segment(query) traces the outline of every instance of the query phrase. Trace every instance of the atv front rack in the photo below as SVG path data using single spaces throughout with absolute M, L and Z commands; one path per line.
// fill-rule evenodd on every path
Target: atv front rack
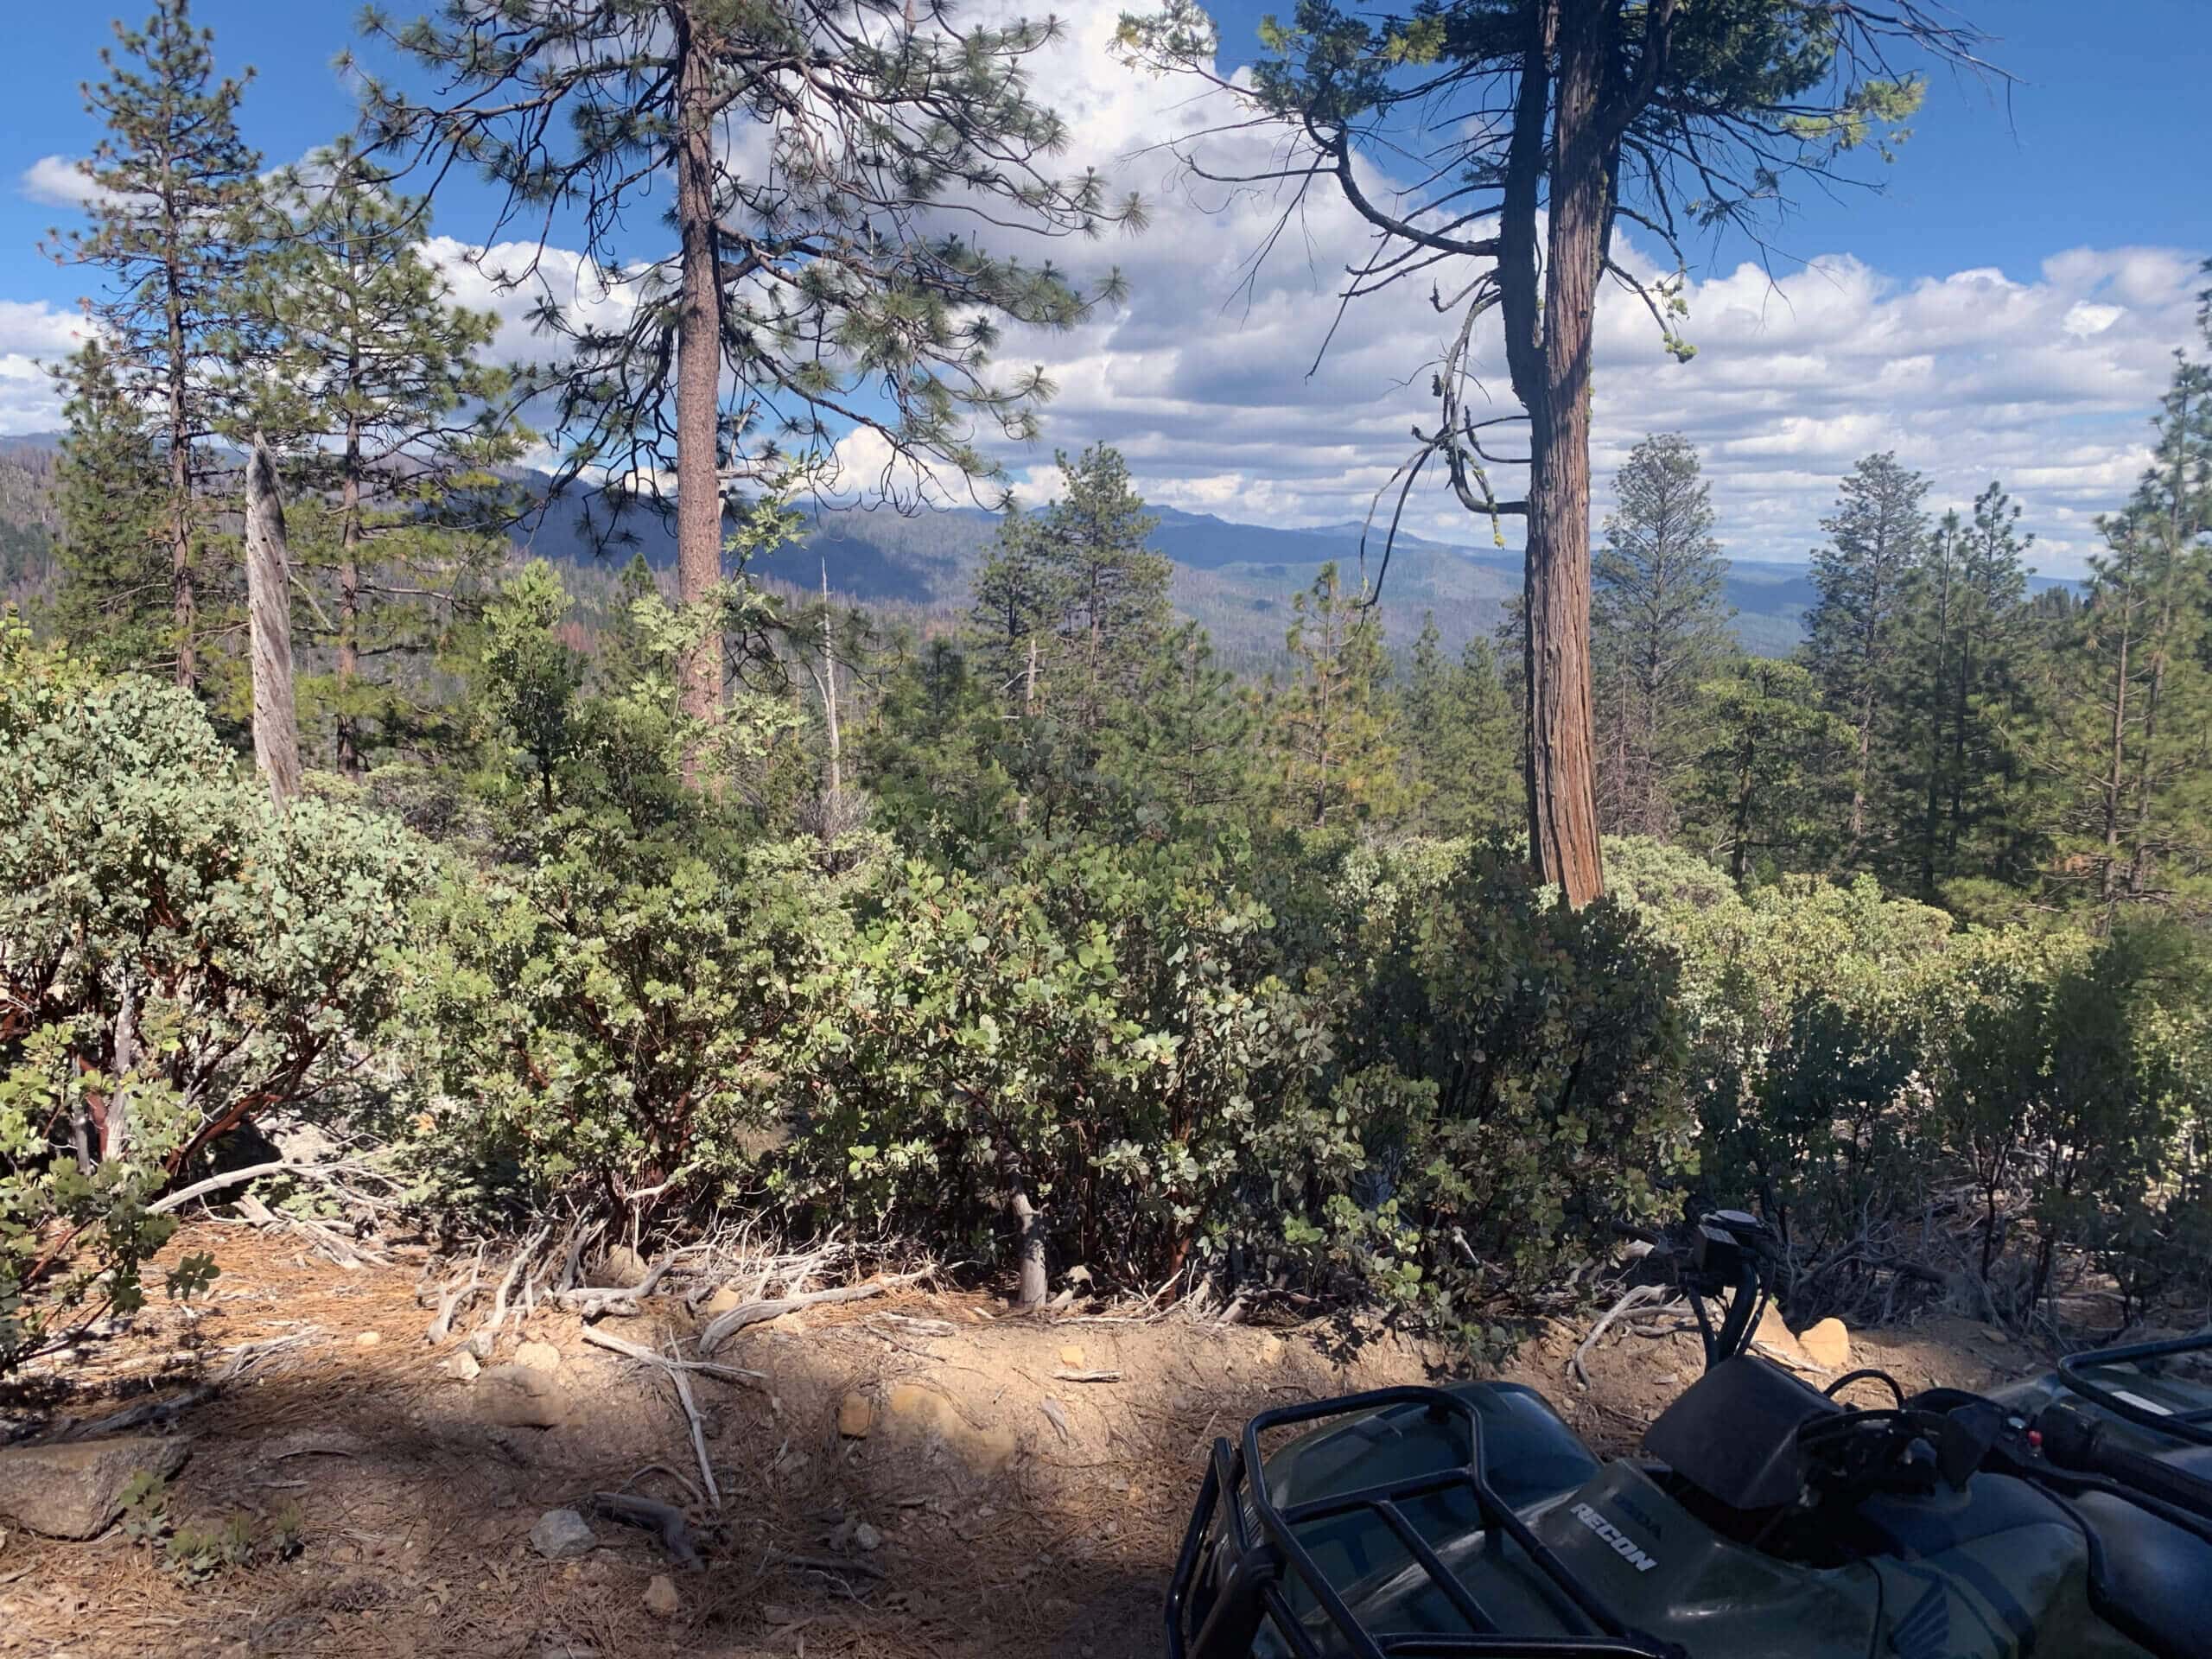
M 2093 1381 L 2087 1373 L 2195 1353 L 2212 1355 L 2212 1330 L 2189 1337 L 2091 1350 L 2062 1358 L 2056 1366 L 2058 1376 L 2069 1390 L 2113 1415 L 2156 1433 L 2198 1446 L 2212 1446 L 2212 1408 L 2173 1413 L 2146 1405 L 2137 1396 L 2103 1381 Z
M 1249 1659 L 1264 1625 L 1295 1659 L 1682 1659 L 1680 1648 L 1633 1632 L 1497 1496 L 1484 1473 L 1481 1421 L 1470 1402 L 1440 1389 L 1402 1385 L 1268 1411 L 1246 1423 L 1238 1446 L 1219 1438 L 1174 1567 L 1166 1609 L 1169 1659 Z M 1411 1405 L 1462 1426 L 1467 1440 L 1463 1465 L 1278 1507 L 1268 1490 L 1260 1437 L 1272 1430 Z M 1484 1529 L 1494 1529 L 1514 1544 L 1592 1627 L 1589 1634 L 1538 1636 L 1503 1631 L 1408 1519 L 1401 1505 L 1457 1489 L 1471 1497 Z M 1363 1510 L 1379 1517 L 1434 1589 L 1467 1626 L 1465 1634 L 1370 1632 L 1298 1536 L 1300 1527 Z M 1211 1556 L 1217 1571 L 1202 1608 L 1195 1599 L 1216 1512 L 1224 1524 Z M 1294 1575 L 1314 1604 L 1313 1614 L 1300 1618 L 1285 1592 L 1285 1574 Z M 1315 1640 L 1317 1616 L 1334 1632 L 1335 1643 L 1326 1650 Z M 1185 1630 L 1195 1611 L 1199 1626 Z

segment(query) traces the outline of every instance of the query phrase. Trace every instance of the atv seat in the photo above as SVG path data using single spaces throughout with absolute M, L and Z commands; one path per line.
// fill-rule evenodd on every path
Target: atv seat
M 1799 1430 L 1810 1420 L 1839 1414 L 1842 1408 L 1809 1386 L 1761 1358 L 1738 1357 L 1726 1360 L 1694 1382 L 1662 1413 L 1646 1435 L 1643 1449 L 1695 1489 L 1732 1510 L 1752 1511 L 1775 1509 L 1796 1502 L 1805 1489 L 1808 1465 L 1798 1440 Z
M 2212 1545 L 2121 1498 L 2092 1491 L 2073 1499 L 2073 1505 L 2102 1544 L 2104 1573 L 2113 1600 L 2139 1623 L 2161 1654 L 2176 1656 L 2204 1654 L 2212 1628 Z

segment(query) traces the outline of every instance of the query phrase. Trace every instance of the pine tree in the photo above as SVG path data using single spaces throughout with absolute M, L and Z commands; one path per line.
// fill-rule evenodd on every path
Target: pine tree
M 1804 656 L 1827 707 L 1850 725 L 1852 747 L 1845 857 L 1856 863 L 1887 824 L 1884 772 L 1892 760 L 1886 748 L 1896 707 L 1909 579 L 1923 555 L 1929 529 L 1922 504 L 1928 481 L 1886 452 L 1863 457 L 1842 482 L 1834 513 L 1821 522 L 1831 540 L 1814 554 L 1813 580 L 1819 599 L 1808 617 Z
M 61 530 L 57 552 L 60 580 L 53 607 L 53 623 L 61 637 L 116 668 L 153 671 L 172 662 L 174 594 L 162 458 L 150 420 L 125 392 L 107 346 L 96 334 L 56 373 L 69 390 L 54 493 Z
M 1456 664 L 1446 659 L 1433 613 L 1427 614 L 1409 659 L 1403 706 L 1404 755 L 1417 823 L 1434 834 L 1486 836 L 1509 834 L 1519 825 L 1522 810 L 1520 706 L 1499 672 L 1497 652 L 1488 639 L 1471 637 Z
M 208 31 L 193 27 L 188 0 L 161 0 L 142 30 L 116 25 L 117 45 L 100 53 L 107 78 L 84 89 L 86 107 L 107 130 L 81 168 L 88 188 L 90 228 L 48 238 L 56 258 L 105 270 L 108 293 L 87 303 L 88 313 L 106 337 L 113 383 L 124 398 L 150 411 L 154 442 L 166 474 L 163 534 L 168 561 L 171 621 L 163 655 L 177 684 L 191 689 L 200 678 L 201 588 L 211 582 L 212 510 L 204 486 L 224 465 L 210 448 L 233 414 L 251 344 L 239 314 L 240 291 L 259 237 L 259 156 L 241 140 L 235 123 L 245 79 L 216 79 Z
M 2025 712 L 2024 676 L 2033 634 L 2022 556 L 2033 539 L 2018 532 L 2019 508 L 1995 481 L 1976 498 L 1970 522 L 1951 511 L 1937 524 L 1909 589 L 1904 705 L 1921 781 L 1914 833 L 1914 874 L 1922 896 L 1935 902 L 1958 883 L 2016 880 L 2020 874 L 2018 826 L 2019 757 L 2014 733 Z
M 1324 564 L 1313 584 L 1294 599 L 1295 618 L 1285 641 L 1295 670 L 1292 683 L 1270 697 L 1268 712 L 1279 761 L 1281 809 L 1286 820 L 1320 829 L 1333 821 L 1389 815 L 1397 804 L 1397 759 L 1394 717 L 1387 687 L 1390 667 L 1376 610 L 1342 588 L 1337 564 Z
M 1715 518 L 1694 445 L 1679 434 L 1649 435 L 1637 445 L 1616 480 L 1617 509 L 1605 522 L 1605 543 L 1593 560 L 1592 649 L 1595 664 L 1600 813 L 1609 829 L 1654 837 L 1671 835 L 1679 815 L 1675 798 L 1692 741 L 1688 728 L 1698 688 L 1732 652 L 1723 589 L 1726 566 L 1712 532 Z
M 1713 857 L 1723 859 L 1738 886 L 1748 886 L 1755 874 L 1810 868 L 1823 858 L 1832 784 L 1827 771 L 1834 755 L 1847 749 L 1851 728 L 1822 708 L 1818 685 L 1803 666 L 1764 658 L 1746 657 L 1701 689 L 1699 719 L 1706 743 L 1697 760 L 1690 798 L 1692 822 Z
M 394 195 L 358 150 L 341 142 L 289 177 L 276 195 L 287 219 L 279 252 L 254 272 L 245 300 L 276 353 L 261 417 L 288 438 L 302 564 L 321 567 L 331 592 L 315 619 L 334 658 L 327 692 L 339 770 L 358 774 L 367 755 L 413 729 L 421 691 L 404 671 L 438 646 L 456 596 L 480 588 L 504 554 L 499 468 L 521 458 L 531 435 L 505 417 L 508 377 L 477 360 L 495 335 L 497 317 L 453 305 L 448 283 L 418 251 L 429 226 L 426 203 Z
M 724 491 L 736 480 L 766 484 L 799 461 L 823 461 L 849 429 L 868 430 L 911 466 L 989 474 L 976 431 L 1027 437 L 1048 385 L 1040 371 L 998 379 L 990 365 L 1001 318 L 1048 328 L 1072 324 L 1089 302 L 1057 268 L 989 253 L 969 227 L 1001 223 L 1025 238 L 1086 234 L 1135 210 L 1109 206 L 1096 174 L 1063 180 L 1046 170 L 1066 129 L 1031 99 L 1024 69 L 1052 29 L 1023 22 L 957 28 L 940 9 L 879 0 L 835 9 L 800 0 L 510 0 L 494 6 L 449 0 L 440 19 L 397 28 L 372 10 L 365 22 L 448 86 L 446 103 L 426 104 L 378 81 L 367 86 L 368 127 L 380 147 L 480 168 L 504 195 L 487 245 L 519 223 L 543 245 L 555 223 L 582 243 L 615 304 L 598 308 L 539 283 L 538 323 L 569 347 L 552 382 L 566 481 L 589 471 L 658 502 L 655 480 L 673 472 L 680 596 L 702 604 L 722 579 Z M 721 717 L 722 652 L 705 636 L 684 660 L 682 707 L 695 720 Z M 640 257 L 632 236 L 655 220 L 671 224 L 672 242 Z M 530 253 L 493 274 L 518 287 L 537 281 L 540 259 Z
M 2101 523 L 2107 549 L 2094 559 L 2087 594 L 2050 654 L 2035 757 L 2050 793 L 2052 887 L 2087 908 L 2097 930 L 2109 931 L 2125 908 L 2150 905 L 2198 915 L 2212 910 L 2212 371 L 2183 357 L 2161 406 L 2153 461 L 2127 508 Z
M 1060 453 L 1061 497 L 1035 512 L 1010 508 L 1001 521 L 997 542 L 974 580 L 971 631 L 979 665 L 1014 722 L 1008 728 L 1007 764 L 1047 814 L 1070 806 L 1088 813 L 1100 804 L 1103 753 L 1144 714 L 1134 705 L 1147 675 L 1154 671 L 1173 618 L 1167 596 L 1172 565 L 1146 544 L 1158 520 L 1145 511 L 1119 453 L 1099 445 L 1074 459 Z
M 1126 780 L 1141 808 L 1157 805 L 1188 824 L 1213 822 L 1251 799 L 1256 786 L 1252 764 L 1252 715 L 1249 702 L 1230 673 L 1214 665 L 1211 643 L 1199 625 L 1188 621 L 1170 632 L 1152 653 L 1128 705 L 1128 719 L 1109 730 L 1104 767 Z

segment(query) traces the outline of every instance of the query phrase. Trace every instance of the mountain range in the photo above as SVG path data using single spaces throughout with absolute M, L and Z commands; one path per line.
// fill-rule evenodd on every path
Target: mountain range
M 1338 562 L 1348 587 L 1359 581 L 1361 526 L 1356 523 L 1285 530 L 1159 506 L 1152 544 L 1172 562 L 1173 604 L 1208 629 L 1224 665 L 1255 672 L 1281 663 L 1294 594 L 1313 584 L 1325 563 Z M 825 507 L 812 513 L 800 538 L 754 562 L 752 573 L 779 588 L 818 590 L 825 564 L 831 589 L 847 600 L 925 628 L 947 628 L 967 611 L 970 575 L 989 551 L 996 517 L 973 507 L 902 513 L 888 508 Z M 1370 537 L 1365 567 L 1370 581 L 1381 578 L 1379 607 L 1391 645 L 1404 650 L 1433 612 L 1447 651 L 1456 653 L 1471 636 L 1493 632 L 1522 578 L 1518 550 L 1465 546 L 1401 534 L 1383 570 L 1379 533 Z M 51 574 L 46 550 L 55 524 L 51 498 L 56 436 L 0 437 L 0 597 L 29 595 Z M 1752 653 L 1783 656 L 1794 649 L 1815 594 L 1806 566 L 1731 560 L 1725 585 L 1738 639 Z M 609 569 L 635 550 L 658 569 L 675 564 L 673 525 L 646 512 L 626 515 L 622 548 L 598 553 L 583 525 L 589 499 L 555 501 L 516 531 L 519 546 L 558 562 Z M 524 474 L 518 482 L 543 485 L 543 474 Z M 2035 578 L 2036 588 L 2060 585 L 2054 578 Z

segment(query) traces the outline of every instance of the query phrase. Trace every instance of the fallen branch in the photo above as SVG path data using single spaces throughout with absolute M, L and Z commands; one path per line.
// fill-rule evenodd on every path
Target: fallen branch
M 1111 1370 L 1058 1370 L 1052 1373 L 1053 1379 L 1065 1382 L 1088 1383 L 1116 1382 L 1121 1380 L 1122 1372 Z
M 586 1287 L 556 1290 L 549 1294 L 549 1300 L 588 1322 L 602 1317 L 634 1318 L 644 1312 L 643 1303 L 673 1265 L 677 1256 L 672 1252 L 655 1263 L 638 1286 L 624 1287 Z
M 592 1504 L 608 1518 L 657 1530 L 670 1557 L 684 1568 L 696 1569 L 702 1566 L 686 1516 L 675 1506 L 632 1494 L 599 1491 L 592 1494 Z
M 764 1553 L 767 1563 L 836 1575 L 848 1572 L 880 1580 L 887 1577 L 886 1570 L 860 1559 L 829 1558 L 795 1554 L 771 1548 Z
M 719 1512 L 722 1505 L 707 1446 L 703 1420 L 696 1403 L 688 1373 L 697 1369 L 730 1376 L 730 1380 L 760 1380 L 758 1374 L 666 1357 L 593 1328 L 587 1328 L 584 1334 L 588 1340 L 640 1362 L 658 1366 L 671 1382 L 687 1421 L 701 1474 L 702 1488 L 714 1510 Z
M 925 1269 L 853 1286 L 824 1289 L 747 1303 L 715 1317 L 704 1330 L 700 1339 L 701 1351 L 711 1353 L 731 1336 L 750 1325 L 771 1320 L 807 1306 L 869 1299 L 931 1276 L 934 1269 Z
M 272 1174 L 289 1174 L 333 1183 L 340 1173 L 355 1172 L 359 1166 L 346 1164 L 314 1165 L 281 1160 L 222 1173 L 182 1188 L 147 1206 L 148 1214 L 165 1214 L 203 1196 Z
M 425 1340 L 435 1346 L 450 1337 L 453 1320 L 456 1313 L 473 1301 L 481 1281 L 482 1252 L 480 1245 L 465 1284 L 456 1282 L 439 1290 L 437 1311 L 425 1332 Z
M 1663 1300 L 1669 1294 L 1669 1287 L 1659 1285 L 1644 1285 L 1630 1288 L 1596 1324 L 1579 1346 L 1571 1362 L 1571 1368 L 1576 1378 L 1586 1389 L 1592 1385 L 1583 1361 L 1603 1334 L 1620 1315 L 1632 1309 Z
M 319 1327 L 311 1327 L 279 1338 L 244 1344 L 232 1351 L 232 1360 L 220 1373 L 203 1384 L 166 1400 L 144 1402 L 108 1416 L 70 1427 L 54 1437 L 58 1441 L 73 1441 L 114 1434 L 149 1425 L 168 1422 L 209 1400 L 261 1360 L 276 1353 L 301 1346 L 321 1334 Z
M 744 1386 L 759 1387 L 765 1385 L 766 1373 L 710 1362 L 666 1356 L 594 1327 L 587 1327 L 582 1333 L 586 1342 L 625 1356 L 664 1366 L 694 1372 Z

